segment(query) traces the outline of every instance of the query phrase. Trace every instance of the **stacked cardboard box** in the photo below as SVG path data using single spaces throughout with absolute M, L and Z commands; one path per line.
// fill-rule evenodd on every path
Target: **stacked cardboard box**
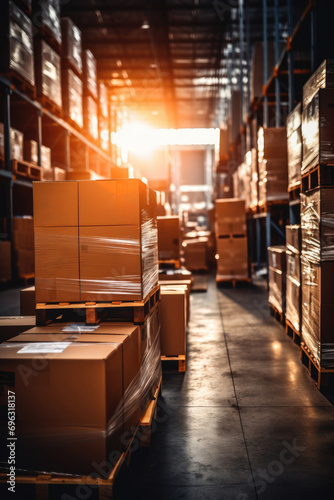
M 163 216 L 157 218 L 158 236 L 158 253 L 159 261 L 170 260 L 180 261 L 180 240 L 181 236 L 180 231 L 180 221 L 178 216 Z
M 0 68 L 1 73 L 8 74 L 13 71 L 31 85 L 35 86 L 34 60 L 33 51 L 33 26 L 31 21 L 27 15 L 12 1 L 7 2 L 2 1 L 0 5 L 0 43 L 1 47 Z
M 41 147 L 41 169 L 42 167 L 41 176 L 41 180 L 54 180 L 54 170 L 51 165 L 51 149 L 43 145 Z M 37 142 L 33 140 L 24 141 L 24 159 L 29 162 L 38 165 L 38 159 Z
M 334 233 L 333 229 L 334 211 L 334 188 L 319 188 L 308 194 L 301 194 L 301 218 L 302 252 L 301 257 L 302 267 L 302 339 L 310 350 L 316 361 L 320 366 L 333 368 L 334 364 L 334 356 L 333 345 L 334 341 L 333 328 L 333 315 L 334 301 L 332 292 L 334 276 Z
M 83 107 L 84 112 L 83 114 L 85 130 L 89 133 L 90 136 L 96 140 L 98 140 L 99 135 L 98 122 L 98 97 L 97 74 L 96 59 L 90 50 L 83 50 L 83 90 L 84 94 Z
M 286 246 L 273 246 L 268 248 L 269 264 L 269 304 L 280 313 L 285 313 L 286 307 Z
M 11 147 L 11 158 L 17 160 L 23 160 L 23 150 L 24 138 L 23 133 L 11 127 L 10 131 Z M 0 123 L 0 156 L 4 157 L 4 127 L 3 123 Z
M 195 237 L 190 239 L 188 238 L 183 241 L 182 246 L 184 254 L 185 262 L 185 266 L 190 270 L 207 270 L 207 261 L 208 237 L 198 237 L 197 233 L 195 233 Z
M 35 52 L 35 66 L 36 76 L 37 96 L 41 98 L 47 98 L 47 100 L 57 106 L 58 110 L 61 110 L 62 106 L 61 79 L 61 57 L 45 40 L 37 39 L 34 46 Z
M 64 116 L 80 127 L 83 128 L 83 88 L 81 79 L 74 73 L 72 69 L 62 69 L 62 90 L 63 110 Z
M 0 282 L 6 282 L 11 280 L 11 242 L 9 241 L 0 241 Z
M 34 275 L 34 229 L 32 217 L 26 216 L 28 217 L 13 217 L 13 238 L 12 240 L 15 262 L 18 277 L 22 278 L 28 275 Z
M 80 181 L 34 183 L 35 264 L 36 302 L 142 300 L 158 282 L 157 224 L 156 219 L 156 194 L 138 179 L 122 179 L 118 180 Z
M 299 333 L 301 332 L 301 271 L 300 252 L 301 248 L 300 239 L 300 225 L 290 225 L 286 227 L 286 318 L 291 324 L 295 330 Z
M 25 288 L 21 290 L 20 291 L 20 315 L 23 316 L 34 316 L 36 312 L 35 303 L 36 305 L 35 296 L 35 286 L 30 286 L 32 287 Z
M 245 200 L 245 208 L 248 209 L 250 205 L 251 193 L 251 167 L 247 160 L 248 160 L 247 154 L 245 157 L 245 161 L 238 167 L 236 171 L 233 175 L 233 188 L 234 198 L 237 198 Z
M 161 292 L 161 299 L 159 305 L 159 309 L 161 325 L 161 330 L 160 334 L 161 338 L 161 354 L 164 356 L 173 356 L 186 355 L 186 334 L 187 312 L 187 307 L 186 303 L 187 297 L 187 293 L 184 287 L 162 287 Z
M 61 19 L 62 41 L 62 59 L 64 67 L 68 64 L 77 74 L 81 76 L 83 67 L 82 60 L 82 36 L 81 32 L 78 28 L 69 17 L 64 17 Z
M 259 180 L 259 204 L 264 204 L 268 201 L 279 201 L 288 199 L 288 194 L 287 190 L 288 184 L 287 153 L 287 135 L 285 127 L 275 128 L 263 128 L 261 127 L 258 132 L 258 158 Z
M 39 21 L 34 23 L 35 29 L 35 37 L 41 37 L 47 36 L 56 42 L 55 46 L 59 47 L 62 41 L 61 24 L 60 16 L 61 10 L 61 0 L 32 0 L 33 15 L 33 19 Z
M 258 206 L 258 171 L 257 152 L 257 148 L 253 148 L 248 152 L 246 153 L 245 160 L 249 168 L 250 183 L 249 192 L 249 205 L 246 197 L 246 211 L 248 208 L 252 209 Z
M 28 329 L 36 326 L 36 319 L 34 313 L 33 315 L 19 316 L 0 316 L 0 343 L 5 342 L 11 338 L 24 332 Z
M 288 169 L 288 188 L 292 189 L 299 186 L 301 181 L 302 150 L 302 106 L 300 102 L 287 117 L 287 147 Z
M 245 206 L 245 201 L 240 199 L 220 199 L 216 201 L 216 236 L 217 258 L 217 279 L 248 279 L 249 275 L 248 256 L 248 247 L 246 227 Z
M 15 378 L 15 389 L 18 415 L 15 433 L 20 442 L 16 457 L 17 467 L 30 470 L 78 474 L 91 474 L 93 465 L 107 463 L 111 471 L 135 430 L 159 382 L 161 375 L 159 324 L 158 310 L 156 309 L 142 327 L 131 324 L 103 323 L 91 329 L 91 333 L 76 324 L 57 324 L 34 328 L 10 340 L 0 348 L 1 365 L 6 372 L 10 372 L 14 377 L 6 379 L 6 385 L 10 391 Z M 31 376 L 32 367 L 38 367 L 38 377 Z M 1 461 L 5 460 L 5 452 L 1 450 Z

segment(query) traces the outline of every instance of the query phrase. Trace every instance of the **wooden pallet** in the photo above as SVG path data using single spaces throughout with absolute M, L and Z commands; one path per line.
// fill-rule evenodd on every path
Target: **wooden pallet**
M 178 356 L 161 356 L 161 361 L 163 362 L 167 362 L 174 361 L 178 362 L 178 372 L 180 373 L 184 373 L 186 370 L 186 356 L 184 355 L 180 355 Z
M 299 331 L 297 331 L 290 321 L 286 318 L 285 319 L 285 326 L 286 334 L 292 338 L 295 343 L 299 346 L 301 343 L 301 335 Z
M 235 288 L 236 288 L 237 283 L 251 283 L 252 279 L 248 277 L 246 278 L 228 278 L 218 274 L 216 276 L 216 281 L 217 285 L 221 284 L 222 283 L 231 283 L 234 289 Z
M 299 200 L 300 196 L 301 188 L 301 184 L 300 182 L 294 186 L 288 187 L 289 198 L 289 202 L 297 200 Z
M 267 213 L 268 211 L 271 207 L 275 207 L 283 205 L 287 205 L 289 202 L 289 200 L 287 199 L 276 199 L 278 200 L 269 201 L 259 202 L 258 209 L 258 213 Z
M 278 310 L 275 306 L 270 303 L 269 302 L 270 311 L 271 315 L 278 321 L 283 325 L 285 325 L 285 313 L 281 311 Z
M 29 274 L 24 274 L 19 276 L 19 279 L 25 280 L 24 281 L 25 286 L 29 285 L 28 284 L 29 279 L 30 280 L 34 280 L 35 276 L 34 272 Z
M 2 74 L 2 76 L 6 78 L 11 82 L 14 87 L 15 88 L 25 94 L 32 99 L 36 99 L 36 87 L 28 82 L 25 78 L 13 70 L 11 70 L 7 72 Z
M 62 118 L 63 115 L 62 108 L 58 106 L 58 105 L 46 96 L 42 95 L 37 97 L 38 101 L 41 103 L 42 107 L 48 110 L 52 113 L 60 118 Z
M 301 342 L 300 346 L 301 348 L 301 358 L 302 364 L 306 367 L 309 374 L 314 381 L 316 385 L 319 390 L 329 385 L 331 376 L 333 378 L 334 373 L 334 369 L 327 369 L 319 366 L 318 362 L 315 359 L 309 348 L 308 348 L 304 342 Z
M 59 485 L 66 486 L 85 485 L 87 489 L 91 488 L 92 492 L 97 489 L 97 498 L 100 500 L 111 500 L 113 497 L 113 489 L 115 481 L 120 470 L 124 463 L 129 466 L 131 455 L 131 450 L 134 440 L 138 438 L 139 446 L 149 446 L 151 437 L 152 423 L 156 416 L 158 397 L 161 392 L 162 377 L 159 383 L 152 400 L 149 404 L 141 419 L 126 448 L 119 458 L 107 479 L 99 477 L 97 473 L 89 476 L 53 474 L 30 474 L 24 475 L 16 474 L 15 482 L 18 484 L 30 484 L 35 485 L 35 498 L 39 500 L 49 500 L 49 487 Z M 7 482 L 8 478 L 7 473 L 0 473 L 0 483 Z
M 13 159 L 12 162 L 12 171 L 15 177 L 22 177 L 34 180 L 40 181 L 42 176 L 42 168 L 32 163 L 21 160 L 17 160 Z
M 177 260 L 171 259 L 169 260 L 159 260 L 159 265 L 161 269 L 163 268 L 167 268 L 180 269 L 181 265 L 181 264 L 180 260 Z
M 258 213 L 258 205 L 253 205 L 255 206 L 250 206 L 246 211 L 246 213 L 250 215 L 254 215 Z
M 323 164 L 314 166 L 309 172 L 302 175 L 301 190 L 304 193 L 309 191 L 318 187 L 327 187 L 334 186 L 334 164 L 330 164 L 322 165 Z
M 85 320 L 87 324 L 97 324 L 102 320 L 123 309 L 127 308 L 129 313 L 129 317 L 128 321 L 132 321 L 136 324 L 143 324 L 148 316 L 158 305 L 160 298 L 160 285 L 156 285 L 143 301 L 126 301 L 104 302 L 61 303 L 36 303 L 36 325 L 43 326 L 55 320 L 60 316 L 67 313 L 67 316 L 79 310 L 84 310 L 85 316 Z M 67 318 L 68 322 L 71 319 Z

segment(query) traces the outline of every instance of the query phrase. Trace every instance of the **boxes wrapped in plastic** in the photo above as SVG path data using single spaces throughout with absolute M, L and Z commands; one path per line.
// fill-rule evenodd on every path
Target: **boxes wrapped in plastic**
M 276 160 L 274 159 L 259 161 L 259 181 L 258 185 L 259 191 L 259 204 L 265 203 L 267 201 L 281 201 L 289 199 L 287 190 L 288 184 L 288 179 L 287 164 L 280 159 Z
M 301 229 L 300 225 L 294 224 L 296 225 L 288 225 L 285 227 L 286 237 L 286 245 L 287 249 L 288 249 L 295 253 L 300 253 L 301 249 Z
M 62 57 L 65 61 L 69 62 L 80 75 L 82 74 L 82 37 L 81 32 L 69 17 L 64 17 L 61 19 L 62 37 Z
M 83 78 L 84 90 L 89 91 L 96 100 L 98 98 L 97 75 L 97 67 L 96 60 L 94 56 L 90 50 L 83 50 Z
M 273 160 L 277 161 L 281 160 L 282 164 L 287 162 L 287 132 L 285 127 L 274 127 L 270 128 L 262 127 L 258 131 L 258 160 L 260 163 L 263 159 L 266 160 Z
M 233 174 L 234 198 L 240 198 L 245 200 L 245 208 L 247 209 L 250 205 L 250 199 L 251 195 L 250 191 L 251 187 L 250 182 L 251 184 L 251 167 L 245 162 L 241 164 Z
M 297 282 L 300 283 L 300 254 L 287 249 L 286 252 L 286 275 L 292 278 Z
M 316 93 L 311 101 L 303 107 L 302 120 L 303 151 L 302 174 L 306 173 L 319 164 L 332 164 L 334 161 L 334 89 L 321 89 Z
M 17 160 L 23 160 L 23 155 L 24 137 L 23 133 L 11 127 L 10 131 L 11 147 L 11 158 Z M 4 127 L 3 123 L 0 123 L 0 156 L 4 157 L 5 154 L 4 149 Z
M 303 87 L 303 108 L 307 106 L 313 99 L 316 94 L 320 89 L 329 88 L 334 88 L 334 59 L 326 59 L 322 63 L 307 81 Z
M 301 227 L 302 241 L 302 253 L 304 258 L 313 263 L 318 264 L 321 262 L 334 261 L 334 188 L 318 188 L 310 194 L 301 193 L 300 198 Z
M 282 245 L 278 245 L 276 246 L 272 246 L 268 247 L 268 252 L 269 264 L 273 269 L 281 271 L 284 273 L 286 272 L 286 247 Z
M 37 93 L 39 97 L 44 96 L 46 97 L 54 103 L 60 108 L 62 107 L 61 80 L 61 58 L 44 40 L 36 40 L 35 45 L 36 82 L 37 88 Z
M 158 255 L 156 205 L 156 194 L 143 183 L 136 179 L 109 180 L 45 183 L 34 183 L 35 264 L 36 296 L 37 302 L 116 301 L 143 300 L 158 283 Z
M 249 275 L 248 252 L 248 241 L 246 236 L 240 237 L 220 237 L 216 238 L 216 247 L 217 255 L 216 253 L 217 265 L 217 273 L 220 279 L 248 279 Z
M 216 199 L 215 204 L 216 222 L 215 226 L 217 235 L 228 235 L 237 234 L 242 235 L 246 233 L 246 224 L 245 199 L 227 198 L 225 199 Z
M 37 142 L 33 140 L 24 141 L 24 159 L 29 162 L 37 165 L 38 161 Z M 51 149 L 43 145 L 41 147 L 42 162 L 41 163 L 42 168 L 47 170 L 51 169 Z
M 188 269 L 192 270 L 207 269 L 207 257 L 208 237 L 200 237 L 198 238 L 188 239 L 183 241 L 182 245 L 184 252 L 185 264 Z
M 279 311 L 280 313 L 284 313 L 286 308 L 286 276 L 285 272 L 275 269 L 269 265 L 269 294 L 268 298 L 269 304 Z
M 35 83 L 34 61 L 33 52 L 33 28 L 32 23 L 28 16 L 11 1 L 7 2 L 3 1 L 0 7 L 0 38 L 2 50 L 1 49 L 0 68 L 1 72 L 5 74 L 13 70 L 33 86 Z
M 64 116 L 70 119 L 80 127 L 83 127 L 83 87 L 82 82 L 78 76 L 70 69 L 62 69 L 62 86 L 63 108 Z
M 286 318 L 297 332 L 301 333 L 301 283 L 288 275 L 286 277 Z
M 98 124 L 98 106 L 94 99 L 90 96 L 85 96 L 83 102 L 83 110 L 84 110 L 83 114 L 84 126 L 86 130 L 93 139 L 98 140 L 99 135 Z
M 287 121 L 287 147 L 288 169 L 288 184 L 290 189 L 292 189 L 300 184 L 301 180 L 302 152 L 302 110 L 301 103 L 299 103 L 288 116 Z
M 0 346 L 1 367 L 8 375 L 5 380 L 6 389 L 15 391 L 17 414 L 15 434 L 20 444 L 16 451 L 16 470 L 39 472 L 53 472 L 86 475 L 95 473 L 95 476 L 104 478 L 108 476 L 131 439 L 161 379 L 161 362 L 158 311 L 149 317 L 144 327 L 114 325 L 98 327 L 93 334 L 83 334 L 76 325 L 67 325 L 67 332 L 48 333 L 48 327 L 44 327 L 45 333 L 32 333 L 35 329 L 19 336 Z M 8 467 L 7 447 L 1 446 L 0 459 L 2 467 Z
M 56 41 L 61 44 L 62 40 L 61 27 L 61 0 L 32 0 L 33 13 L 33 17 L 34 21 L 38 20 L 38 27 L 42 28 L 46 27 L 49 32 Z
M 334 267 L 334 262 L 313 263 L 302 257 L 302 340 L 310 350 L 317 364 L 322 367 L 327 368 L 334 368 L 334 342 L 333 319 L 334 302 L 333 295 Z

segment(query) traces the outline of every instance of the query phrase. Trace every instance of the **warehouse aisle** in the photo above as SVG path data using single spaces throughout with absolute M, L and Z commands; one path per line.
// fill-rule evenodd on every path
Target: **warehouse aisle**
M 334 407 L 316 388 L 299 361 L 299 349 L 285 333 L 283 328 L 269 314 L 264 281 L 257 281 L 255 286 L 234 290 L 230 288 L 217 289 L 212 276 L 207 294 L 192 294 L 192 307 L 188 338 L 188 367 L 185 375 L 164 372 L 163 385 L 163 397 L 159 403 L 158 419 L 150 448 L 134 449 L 129 467 L 122 470 L 115 485 L 115 500 L 133 499 L 194 500 L 265 500 L 331 498 L 334 486 Z

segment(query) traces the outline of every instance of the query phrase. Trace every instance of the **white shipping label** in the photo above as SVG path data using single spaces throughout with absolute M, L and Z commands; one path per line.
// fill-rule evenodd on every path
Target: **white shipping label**
M 68 342 L 51 343 L 49 342 L 44 342 L 40 343 L 32 343 L 28 345 L 27 345 L 17 352 L 23 354 L 27 353 L 31 354 L 35 353 L 39 354 L 40 353 L 61 353 L 72 343 Z

